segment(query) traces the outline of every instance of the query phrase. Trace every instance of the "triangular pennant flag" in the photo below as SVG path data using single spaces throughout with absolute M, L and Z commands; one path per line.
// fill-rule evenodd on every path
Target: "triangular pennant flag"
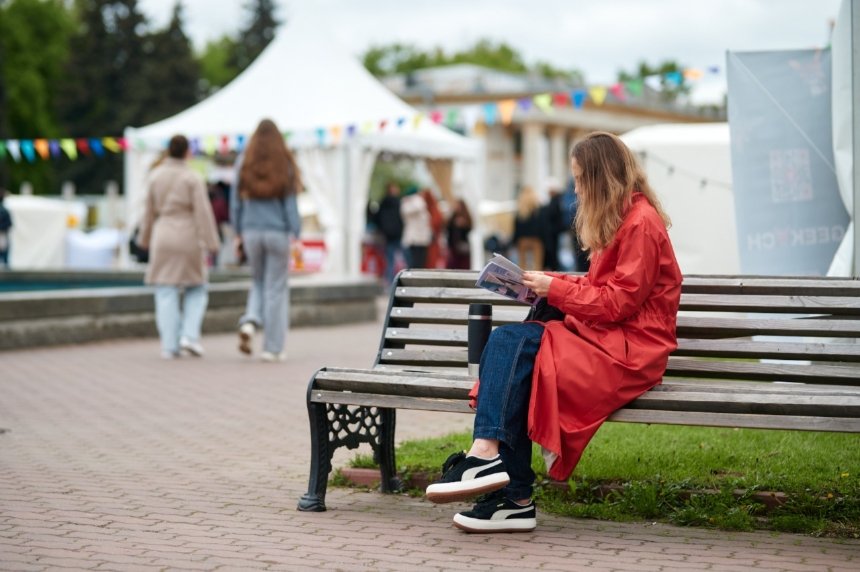
M 70 160 L 76 160 L 78 156 L 78 153 L 75 140 L 67 138 L 60 140 L 60 146 Z
M 655 91 L 662 91 L 661 75 L 651 75 L 644 78 L 644 82 L 646 86 Z
M 230 137 L 226 136 L 221 136 L 220 140 L 219 153 L 225 155 L 230 152 Z
M 665 81 L 673 87 L 677 87 L 681 85 L 683 78 L 682 74 L 679 72 L 669 72 L 664 75 Z
M 389 121 L 384 119 L 379 122 L 379 131 L 383 131 L 387 125 Z
M 347 126 L 347 138 L 351 138 L 355 135 L 356 131 L 356 126 L 355 124 L 351 124 Z
M 543 93 L 533 97 L 533 101 L 536 107 L 537 107 L 546 113 L 553 113 L 552 102 L 552 95 L 549 93 Z
M 244 149 L 245 145 L 245 135 L 236 135 L 235 140 L 234 147 L 237 153 L 241 153 Z
M 323 146 L 325 143 L 325 139 L 326 131 L 324 128 L 320 127 L 315 130 L 316 135 L 317 139 L 319 145 Z
M 21 158 L 20 151 L 20 145 L 19 141 L 15 140 L 7 140 L 6 145 L 8 151 L 10 155 L 15 162 L 20 162 Z
M 125 138 L 117 138 L 116 141 L 120 148 L 124 151 L 128 150 L 129 146 L 129 141 Z
M 412 123 L 413 129 L 417 129 L 419 127 L 425 116 L 423 113 L 419 113 L 412 117 Z
M 571 92 L 571 100 L 575 109 L 581 109 L 583 106 L 588 92 L 584 89 L 578 89 Z
M 20 140 L 20 148 L 21 152 L 27 160 L 32 163 L 36 160 L 36 155 L 32 140 Z
M 609 87 L 610 92 L 614 95 L 614 97 L 620 101 L 625 101 L 626 97 L 622 83 L 618 82 Z
M 362 123 L 361 128 L 361 133 L 367 134 L 372 132 L 374 128 L 374 122 L 372 121 L 366 121 Z
M 49 142 L 50 155 L 54 158 L 56 158 L 60 156 L 62 152 L 58 140 L 51 139 Z
M 92 138 L 89 140 L 90 148 L 97 157 L 102 157 L 105 153 L 103 146 L 100 140 L 95 138 Z
M 447 111 L 445 118 L 445 125 L 451 128 L 455 127 L 459 121 L 459 112 L 456 108 L 452 108 Z
M 215 154 L 217 147 L 217 139 L 215 135 L 211 135 L 204 138 L 203 143 L 203 149 L 206 154 L 211 156 Z
M 634 96 L 641 96 L 643 89 L 643 83 L 642 79 L 635 79 L 623 82 L 627 92 Z
M 190 153 L 194 156 L 201 155 L 201 147 L 200 138 L 194 137 L 189 140 L 189 147 Z
M 342 128 L 339 126 L 332 126 L 329 131 L 330 133 L 332 142 L 336 144 L 340 142 L 342 132 Z
M 89 144 L 87 140 L 82 138 L 76 140 L 76 145 L 79 152 L 84 155 L 89 156 L 90 154 L 90 149 Z
M 709 66 L 706 71 L 710 74 L 719 74 L 721 70 L 720 66 L 714 65 L 713 66 Z
M 46 160 L 50 158 L 50 147 L 47 139 L 36 139 L 34 142 L 34 146 L 36 151 L 43 160 Z
M 480 112 L 480 108 L 474 104 L 463 108 L 461 111 L 461 116 L 467 133 L 471 133 L 475 130 L 475 126 L 477 123 Z
M 103 137 L 101 141 L 104 148 L 113 153 L 119 153 L 122 149 L 120 145 L 115 138 L 111 137 Z
M 443 119 L 443 115 L 441 111 L 435 110 L 430 113 L 430 118 L 433 123 L 437 124 L 441 123 Z
M 402 128 L 405 125 L 406 121 L 406 117 L 399 117 L 396 123 L 398 128 Z
M 704 72 L 701 70 L 693 68 L 687 68 L 683 70 L 683 76 L 685 79 L 694 81 L 700 79 L 704 76 Z
M 525 112 L 529 111 L 532 106 L 532 98 L 521 98 L 517 100 L 517 105 Z
M 496 103 L 487 103 L 483 105 L 483 119 L 485 124 L 489 126 L 494 125 L 497 119 L 498 109 Z
M 0 160 L 4 160 L 6 155 L 6 145 L 4 141 L 0 140 Z
M 503 124 L 507 125 L 511 123 L 517 103 L 517 101 L 513 99 L 506 99 L 498 102 L 497 105 L 499 115 Z
M 589 89 L 588 92 L 591 99 L 595 104 L 599 106 L 603 104 L 606 98 L 607 94 L 607 88 L 603 86 L 596 86 Z
M 570 99 L 569 95 L 563 92 L 557 92 L 552 95 L 553 104 L 557 107 L 568 105 L 570 103 Z

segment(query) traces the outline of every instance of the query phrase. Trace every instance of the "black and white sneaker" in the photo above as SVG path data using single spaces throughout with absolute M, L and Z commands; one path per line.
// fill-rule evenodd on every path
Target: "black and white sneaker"
M 485 493 L 498 490 L 506 486 L 510 480 L 500 456 L 496 455 L 493 459 L 483 459 L 460 452 L 450 455 L 443 465 L 443 477 L 426 488 L 426 498 L 435 503 L 445 503 L 463 500 Z
M 521 532 L 528 532 L 536 529 L 536 509 L 533 501 L 524 507 L 507 498 L 501 490 L 479 499 L 472 510 L 456 514 L 453 520 L 455 527 L 470 533 Z

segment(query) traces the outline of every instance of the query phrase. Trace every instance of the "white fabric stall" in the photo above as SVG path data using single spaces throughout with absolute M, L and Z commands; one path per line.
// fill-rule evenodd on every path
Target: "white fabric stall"
M 8 195 L 4 202 L 12 217 L 13 224 L 10 237 L 10 254 L 9 267 L 15 270 L 27 270 L 60 269 L 66 267 L 66 240 L 69 233 L 70 218 L 80 222 L 86 214 L 86 205 L 79 201 L 72 201 L 25 195 Z
M 666 124 L 638 128 L 621 136 L 629 147 L 640 154 L 650 182 L 672 220 L 672 226 L 669 231 L 681 270 L 686 274 L 738 274 L 740 269 L 732 185 L 729 129 L 726 123 L 702 124 Z
M 290 132 L 289 145 L 294 149 L 308 189 L 315 201 L 328 248 L 328 271 L 354 275 L 359 272 L 364 219 L 371 173 L 378 154 L 383 151 L 420 158 L 453 159 L 469 172 L 463 194 L 476 213 L 480 198 L 479 181 L 482 157 L 479 143 L 458 135 L 426 119 L 415 123 L 418 112 L 390 92 L 356 60 L 324 35 L 325 26 L 296 13 L 266 50 L 239 77 L 209 98 L 175 116 L 143 128 L 126 128 L 125 136 L 130 145 L 124 164 L 128 220 L 136 221 L 142 208 L 145 175 L 168 138 L 177 133 L 204 140 L 226 136 L 250 136 L 261 118 L 272 118 L 282 131 Z M 332 138 L 331 127 L 340 127 L 339 136 Z M 473 239 L 480 243 L 480 228 Z

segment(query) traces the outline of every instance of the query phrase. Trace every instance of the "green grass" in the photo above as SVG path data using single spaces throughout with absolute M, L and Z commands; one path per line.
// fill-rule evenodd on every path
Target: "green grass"
M 731 530 L 761 529 L 860 538 L 860 437 L 845 434 L 606 423 L 592 441 L 566 487 L 548 486 L 543 461 L 536 446 L 533 465 L 538 473 L 537 497 L 543 511 L 579 517 L 619 520 L 660 520 L 681 525 L 710 526 Z M 471 438 L 468 432 L 438 438 L 405 442 L 397 450 L 398 470 L 403 473 L 426 472 L 437 474 L 448 453 L 469 447 Z M 759 491 L 786 492 L 789 501 L 769 512 L 755 495 Z M 359 457 L 354 466 L 372 466 L 372 460 Z M 747 492 L 739 496 L 734 492 L 739 489 Z

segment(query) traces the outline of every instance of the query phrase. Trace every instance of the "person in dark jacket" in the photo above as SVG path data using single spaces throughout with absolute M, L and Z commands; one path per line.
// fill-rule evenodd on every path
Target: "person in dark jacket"
M 395 182 L 389 182 L 386 186 L 386 195 L 381 202 L 375 216 L 375 223 L 385 241 L 385 264 L 384 275 L 387 285 L 391 284 L 394 279 L 398 252 L 402 258 L 402 249 L 401 240 L 403 232 L 403 222 L 400 211 L 400 188 Z
M 520 192 L 517 203 L 517 210 L 514 233 L 511 243 L 517 248 L 519 265 L 525 270 L 544 270 L 544 240 L 546 225 L 539 198 L 533 188 L 525 185 Z
M 10 243 L 9 238 L 11 233 L 12 221 L 12 217 L 8 210 L 3 204 L 6 191 L 0 187 L 0 268 L 8 268 L 8 260 Z

